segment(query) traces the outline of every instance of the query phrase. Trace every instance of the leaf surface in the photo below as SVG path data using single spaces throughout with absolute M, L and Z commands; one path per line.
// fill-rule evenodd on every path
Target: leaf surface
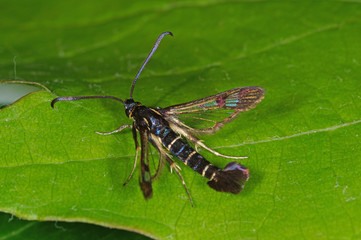
M 0 210 L 28 220 L 74 221 L 134 231 L 159 239 L 244 239 L 248 238 L 271 239 L 357 239 L 361 237 L 360 168 L 361 90 L 361 6 L 359 2 L 304 1 L 300 2 L 272 1 L 201 1 L 193 2 L 139 1 L 135 3 L 106 1 L 88 3 L 87 7 L 65 1 L 26 3 L 20 4 L 2 3 L 0 50 L 0 79 L 19 79 L 41 83 L 51 90 L 33 92 L 0 111 Z M 134 98 L 146 105 L 164 107 L 205 97 L 236 87 L 249 86 L 261 86 L 267 90 L 265 98 L 255 109 L 242 114 L 216 134 L 202 137 L 207 145 L 225 154 L 250 157 L 241 162 L 250 169 L 250 179 L 240 195 L 217 193 L 208 187 L 204 178 L 182 164 L 182 172 L 196 206 L 192 208 L 180 180 L 166 168 L 158 180 L 153 183 L 154 197 L 145 202 L 139 187 L 137 172 L 126 186 L 122 186 L 132 168 L 135 151 L 130 129 L 110 136 L 98 136 L 94 131 L 107 132 L 131 121 L 125 117 L 123 106 L 110 100 L 93 100 L 57 103 L 55 109 L 50 108 L 50 101 L 57 96 L 99 95 L 112 95 L 123 99 L 128 97 L 132 80 L 158 35 L 167 30 L 172 31 L 176 37 L 164 39 L 160 47 L 145 69 L 135 88 Z M 37 228 L 43 236 L 52 233 L 47 224 L 33 221 L 16 223 L 10 221 L 6 226 L 14 231 L 33 232 Z M 113 236 L 115 230 L 88 225 L 66 223 L 69 229 L 74 229 L 74 239 L 90 238 L 83 234 L 85 227 L 92 233 Z M 224 167 L 229 160 L 216 157 L 205 151 L 200 151 L 206 158 L 219 167 Z M 157 162 L 157 155 L 153 154 L 150 166 L 154 168 Z M 7 231 L 0 239 L 12 238 Z M 13 56 L 16 56 L 16 73 L 14 69 Z

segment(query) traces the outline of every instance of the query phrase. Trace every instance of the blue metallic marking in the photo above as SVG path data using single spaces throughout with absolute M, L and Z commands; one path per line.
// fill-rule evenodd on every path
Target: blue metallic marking
M 210 106 L 214 106 L 218 105 L 214 102 L 210 102 L 212 103 L 207 103 L 203 105 L 207 107 Z
M 153 126 L 155 126 L 159 125 L 159 120 L 153 117 L 150 117 L 150 119 L 152 123 Z
M 182 151 L 185 147 L 187 145 L 183 145 L 183 147 L 176 153 L 172 153 L 177 156 L 182 152 Z
M 203 159 L 202 158 L 200 159 L 199 159 L 195 166 L 192 168 L 195 172 L 202 163 L 202 161 L 204 159 L 205 161 L 204 157 Z
M 235 107 L 236 107 L 237 104 L 235 103 L 229 104 L 231 103 L 227 103 L 226 106 Z

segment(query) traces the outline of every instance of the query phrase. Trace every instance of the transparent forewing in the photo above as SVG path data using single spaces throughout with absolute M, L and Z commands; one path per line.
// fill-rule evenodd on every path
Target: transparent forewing
M 168 120 L 182 127 L 186 127 L 187 129 L 197 133 L 211 133 L 221 128 L 226 123 L 235 118 L 240 112 L 247 111 L 252 108 L 264 98 L 265 91 L 262 87 L 244 87 L 242 88 L 236 88 L 201 99 L 177 105 L 172 106 L 159 110 Z

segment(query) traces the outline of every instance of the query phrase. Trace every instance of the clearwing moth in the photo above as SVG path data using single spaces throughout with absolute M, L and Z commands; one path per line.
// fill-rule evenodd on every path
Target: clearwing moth
M 124 105 L 126 115 L 133 120 L 133 125 L 123 125 L 113 131 L 106 133 L 95 132 L 102 135 L 107 135 L 119 132 L 127 128 L 131 128 L 132 130 L 136 151 L 133 168 L 127 180 L 123 185 L 127 184 L 133 175 L 137 162 L 140 150 L 140 186 L 146 200 L 151 198 L 153 193 L 152 186 L 152 180 L 158 175 L 160 167 L 165 159 L 169 164 L 171 171 L 174 170 L 182 181 L 191 203 L 193 207 L 193 202 L 184 180 L 179 172 L 180 168 L 172 159 L 170 153 L 178 158 L 185 164 L 204 177 L 209 179 L 208 185 L 217 191 L 237 194 L 244 188 L 244 182 L 248 180 L 249 176 L 249 170 L 243 165 L 237 162 L 230 162 L 222 169 L 213 165 L 197 152 L 197 147 L 201 147 L 218 156 L 233 159 L 242 159 L 247 157 L 228 156 L 217 152 L 204 144 L 196 135 L 213 133 L 218 130 L 225 124 L 237 117 L 239 113 L 252 109 L 264 98 L 265 90 L 261 87 L 244 87 L 236 88 L 213 95 L 208 97 L 185 103 L 162 108 L 158 107 L 154 108 L 145 106 L 140 103 L 133 100 L 133 93 L 136 81 L 147 63 L 155 52 L 164 36 L 169 35 L 173 36 L 172 32 L 164 32 L 158 38 L 151 51 L 138 72 L 132 84 L 130 92 L 130 98 L 124 100 L 111 96 L 94 96 L 60 97 L 54 99 L 51 103 L 53 109 L 55 103 L 61 101 L 69 101 L 85 99 L 103 98 L 107 98 L 119 101 Z M 160 158 L 157 171 L 152 177 L 149 167 L 149 142 L 159 151 Z M 187 139 L 195 145 L 195 149 L 188 144 L 183 138 Z M 138 133 L 140 138 L 140 147 L 138 141 Z

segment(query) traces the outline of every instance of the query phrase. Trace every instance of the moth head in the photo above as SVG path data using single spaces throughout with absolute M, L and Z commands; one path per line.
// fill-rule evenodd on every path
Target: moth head
M 126 115 L 130 118 L 132 118 L 132 114 L 134 110 L 135 107 L 141 104 L 139 102 L 135 102 L 131 97 L 130 99 L 126 99 L 124 102 L 125 111 Z

